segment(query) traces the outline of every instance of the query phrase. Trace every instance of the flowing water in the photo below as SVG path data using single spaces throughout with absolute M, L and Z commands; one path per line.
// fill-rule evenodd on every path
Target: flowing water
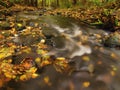
M 56 57 L 64 57 L 68 58 L 68 61 L 73 69 L 73 72 L 69 75 L 65 73 L 61 73 L 57 72 L 53 66 L 51 65 L 46 66 L 41 72 L 39 77 L 38 78 L 29 80 L 30 81 L 16 83 L 12 82 L 9 83 L 9 87 L 13 88 L 16 90 L 120 90 L 120 69 L 119 71 L 120 65 L 120 51 L 113 48 L 109 48 L 105 47 L 100 43 L 96 40 L 96 35 L 100 34 L 101 35 L 109 34 L 103 30 L 97 29 L 77 20 L 70 18 L 59 16 L 48 16 L 50 15 L 40 16 L 36 14 L 40 12 L 33 12 L 31 13 L 21 13 L 16 17 L 20 18 L 29 19 L 27 23 L 29 25 L 34 26 L 35 23 L 38 23 L 41 28 L 42 26 L 43 32 L 47 38 L 46 41 L 46 45 L 47 43 L 49 47 L 50 46 L 49 52 L 46 54 L 51 55 L 52 55 Z M 45 77 L 49 77 L 50 85 L 45 83 L 43 79 Z

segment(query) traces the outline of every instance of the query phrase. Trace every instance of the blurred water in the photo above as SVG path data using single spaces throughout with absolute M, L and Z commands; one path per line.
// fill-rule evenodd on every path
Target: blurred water
M 92 28 L 85 24 L 74 19 L 60 16 L 38 16 L 33 15 L 32 19 L 28 22 L 35 23 L 39 23 L 39 24 L 43 29 L 44 30 L 45 29 L 50 30 L 48 29 L 54 30 L 50 33 L 55 33 L 55 35 L 53 35 L 51 39 L 54 43 L 49 52 L 48 55 L 53 55 L 57 57 L 67 57 L 72 68 L 73 69 L 71 74 L 61 73 L 57 72 L 53 66 L 51 65 L 45 67 L 40 74 L 40 77 L 25 82 L 21 82 L 15 83 L 17 82 L 11 82 L 9 83 L 9 87 L 13 88 L 15 90 L 120 90 L 120 69 L 119 71 L 120 65 L 120 51 L 118 50 L 104 47 L 101 43 L 97 44 L 93 38 L 95 38 L 94 36 L 90 36 L 90 34 L 99 34 L 103 35 L 108 32 L 103 31 L 105 30 L 101 30 L 94 28 Z M 49 78 L 51 85 L 46 84 L 43 79 L 47 76 Z M 21 17 L 26 18 L 28 18 L 28 15 L 22 13 Z M 31 17 L 30 14 L 29 17 Z

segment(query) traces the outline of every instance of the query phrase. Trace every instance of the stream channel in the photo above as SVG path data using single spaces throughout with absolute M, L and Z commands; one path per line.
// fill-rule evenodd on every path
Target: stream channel
M 120 90 L 120 51 L 114 48 L 104 47 L 98 40 L 98 35 L 104 36 L 104 35 L 110 33 L 103 30 L 97 29 L 77 20 L 70 18 L 59 16 L 47 15 L 39 16 L 40 11 L 34 12 L 23 12 L 18 14 L 17 17 L 18 19 L 22 18 L 28 20 L 27 24 L 33 27 L 35 26 L 35 23 L 38 23 L 41 28 L 42 26 L 43 34 L 47 37 L 46 42 L 46 44 L 50 47 L 48 52 L 47 54 L 52 56 L 59 57 L 63 57 L 68 58 L 68 61 L 73 68 L 75 70 L 69 75 L 65 73 L 61 73 L 57 72 L 53 66 L 51 65 L 46 66 L 40 74 L 39 78 L 29 80 L 24 82 L 17 82 L 19 83 L 13 82 L 9 82 L 8 85 L 11 88 L 15 90 Z M 50 85 L 47 85 L 43 80 L 44 76 L 45 78 L 47 75 L 50 79 Z M 34 43 L 34 41 L 27 38 L 29 42 L 30 43 L 24 42 L 26 45 L 29 44 Z M 20 43 L 19 42 L 19 41 L 15 39 L 14 42 Z

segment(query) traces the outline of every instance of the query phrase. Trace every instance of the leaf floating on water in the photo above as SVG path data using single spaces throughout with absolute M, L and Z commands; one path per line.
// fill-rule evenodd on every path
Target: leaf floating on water
M 110 56 L 115 59 L 118 59 L 118 57 L 115 53 L 111 53 L 111 55 Z
M 38 74 L 34 73 L 32 74 L 32 78 L 35 78 L 39 76 Z
M 49 77 L 47 76 L 45 77 L 44 78 L 44 82 L 47 83 L 49 82 Z
M 90 73 L 92 75 L 94 71 L 94 65 L 93 64 L 89 64 L 88 66 L 88 70 Z
M 44 81 L 47 85 L 51 86 L 52 85 L 50 81 L 50 79 L 47 75 L 45 78 L 44 76 Z
M 117 71 L 118 70 L 116 66 L 112 65 L 111 68 L 112 66 L 112 70 Z
M 63 61 L 66 59 L 63 57 L 59 57 L 57 58 L 56 59 L 56 60 Z
M 101 65 L 103 63 L 100 59 L 97 63 L 97 64 Z
M 116 72 L 114 71 L 110 71 L 110 74 L 113 76 L 117 75 L 116 74 Z
M 90 82 L 89 81 L 85 81 L 84 83 L 83 81 L 83 87 L 87 87 L 86 88 L 90 86 Z
M 86 61 L 90 61 L 90 57 L 88 56 L 84 56 L 83 55 L 82 60 Z

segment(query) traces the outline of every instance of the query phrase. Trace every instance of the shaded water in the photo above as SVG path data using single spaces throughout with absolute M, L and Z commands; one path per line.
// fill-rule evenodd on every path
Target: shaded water
M 61 73 L 57 72 L 53 66 L 51 65 L 46 66 L 41 72 L 40 70 L 40 77 L 24 82 L 19 82 L 17 83 L 11 82 L 8 84 L 10 88 L 14 88 L 16 90 L 119 90 L 120 88 L 120 69 L 119 71 L 120 65 L 120 52 L 119 50 L 103 47 L 100 43 L 96 41 L 96 39 L 95 35 L 99 34 L 103 35 L 108 33 L 107 32 L 93 28 L 92 28 L 85 24 L 74 19 L 60 16 L 38 16 L 38 14 L 36 14 L 32 12 L 33 13 L 20 13 L 17 18 L 24 18 L 29 19 L 27 23 L 29 25 L 34 26 L 35 23 L 39 23 L 39 26 L 41 26 L 43 30 L 43 32 L 47 38 L 46 40 L 46 44 L 50 46 L 48 55 L 53 55 L 57 57 L 64 57 L 68 58 L 70 64 L 73 69 L 73 71 L 70 75 L 65 73 Z M 48 77 L 49 77 L 51 85 L 45 83 L 43 79 L 43 78 Z

